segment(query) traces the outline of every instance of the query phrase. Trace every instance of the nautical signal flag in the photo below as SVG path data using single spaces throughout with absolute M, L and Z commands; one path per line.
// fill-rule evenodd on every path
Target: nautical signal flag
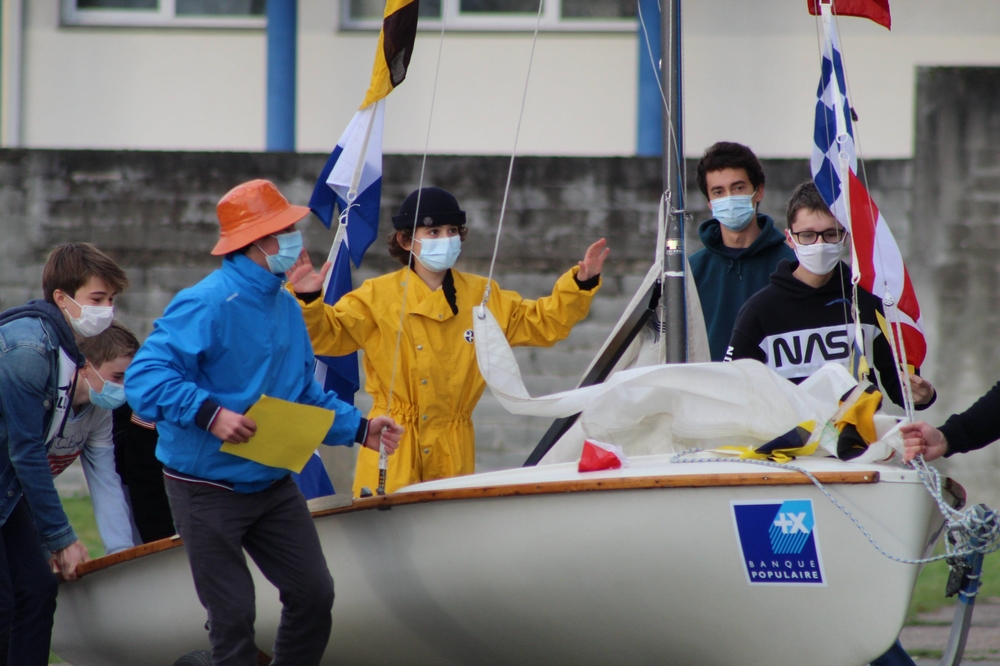
M 891 30 L 891 21 L 889 0 L 807 0 L 809 13 L 814 16 L 821 14 L 821 5 L 825 4 L 831 8 L 832 14 L 839 16 L 847 16 L 867 18 Z
M 379 220 L 382 177 L 382 140 L 384 120 L 384 101 L 378 101 L 372 105 L 356 112 L 321 172 L 309 203 L 310 207 L 327 227 L 331 226 L 336 208 L 341 211 L 341 224 L 347 224 L 349 255 L 355 266 L 359 266 L 367 249 L 377 237 Z
M 818 86 L 811 168 L 815 184 L 837 219 L 850 231 L 853 248 L 854 271 L 860 278 L 858 285 L 882 300 L 896 340 L 896 356 L 903 359 L 897 342 L 902 338 L 907 365 L 919 368 L 927 353 L 919 304 L 898 246 L 884 218 L 859 177 L 852 120 L 853 112 L 848 101 L 843 61 L 836 26 L 830 13 L 830 4 L 821 4 L 825 36 L 820 82 Z
M 414 46 L 418 16 L 419 0 L 387 0 L 370 86 L 361 107 L 364 108 L 385 97 L 405 79 Z
M 350 261 L 359 267 L 366 251 L 378 235 L 382 176 L 382 144 L 385 97 L 405 79 L 415 40 L 418 15 L 418 0 L 388 0 L 386 6 L 369 88 L 362 104 L 344 132 L 320 173 L 309 203 L 311 209 L 329 229 L 332 225 L 335 213 L 339 209 L 339 224 L 329 259 L 333 264 L 324 288 L 323 301 L 331 306 L 352 288 Z M 316 357 L 315 376 L 325 390 L 335 392 L 341 400 L 353 404 L 354 394 L 360 388 L 357 353 L 340 357 Z M 304 493 L 307 485 L 306 475 L 314 466 L 311 460 L 299 481 Z

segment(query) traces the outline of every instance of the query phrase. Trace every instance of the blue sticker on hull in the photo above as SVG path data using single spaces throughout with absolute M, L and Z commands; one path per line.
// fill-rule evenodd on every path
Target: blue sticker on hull
M 825 585 L 817 537 L 815 518 L 811 499 L 752 502 L 732 502 L 733 515 L 748 582 L 752 585 Z

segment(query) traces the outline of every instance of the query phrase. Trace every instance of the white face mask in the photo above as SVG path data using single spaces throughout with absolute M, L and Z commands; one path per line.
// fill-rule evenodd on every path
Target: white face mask
M 816 242 L 810 245 L 799 245 L 793 238 L 794 250 L 797 258 L 801 266 L 814 275 L 825 275 L 831 272 L 837 265 L 843 256 L 846 245 L 846 238 L 837 243 Z
M 101 333 L 110 326 L 114 318 L 113 306 L 103 306 L 81 305 L 68 295 L 66 297 L 81 309 L 80 317 L 74 317 L 66 310 L 73 330 L 79 335 L 86 338 L 95 336 Z

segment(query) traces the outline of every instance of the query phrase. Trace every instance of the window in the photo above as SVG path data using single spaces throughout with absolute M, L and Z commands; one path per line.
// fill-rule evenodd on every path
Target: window
M 266 0 L 62 0 L 62 25 L 115 26 L 213 27 L 252 28 L 266 28 Z
M 447 29 L 475 31 L 532 31 L 537 21 L 538 0 L 420 0 L 418 29 L 440 30 L 443 21 Z M 547 31 L 636 31 L 636 0 L 544 0 L 540 29 Z M 380 30 L 384 4 L 383 0 L 342 0 L 342 29 Z

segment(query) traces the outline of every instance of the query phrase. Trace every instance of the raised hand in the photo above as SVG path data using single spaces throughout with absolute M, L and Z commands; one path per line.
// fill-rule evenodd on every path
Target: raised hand
M 581 281 L 585 281 L 601 273 L 604 261 L 610 252 L 610 248 L 605 247 L 607 244 L 606 239 L 602 238 L 588 248 L 582 261 L 578 262 L 579 268 L 577 279 Z
M 305 294 L 314 293 L 322 290 L 327 274 L 333 265 L 327 261 L 318 273 L 315 269 L 307 252 L 303 250 L 298 260 L 286 274 L 286 276 L 294 291 L 299 294 Z

